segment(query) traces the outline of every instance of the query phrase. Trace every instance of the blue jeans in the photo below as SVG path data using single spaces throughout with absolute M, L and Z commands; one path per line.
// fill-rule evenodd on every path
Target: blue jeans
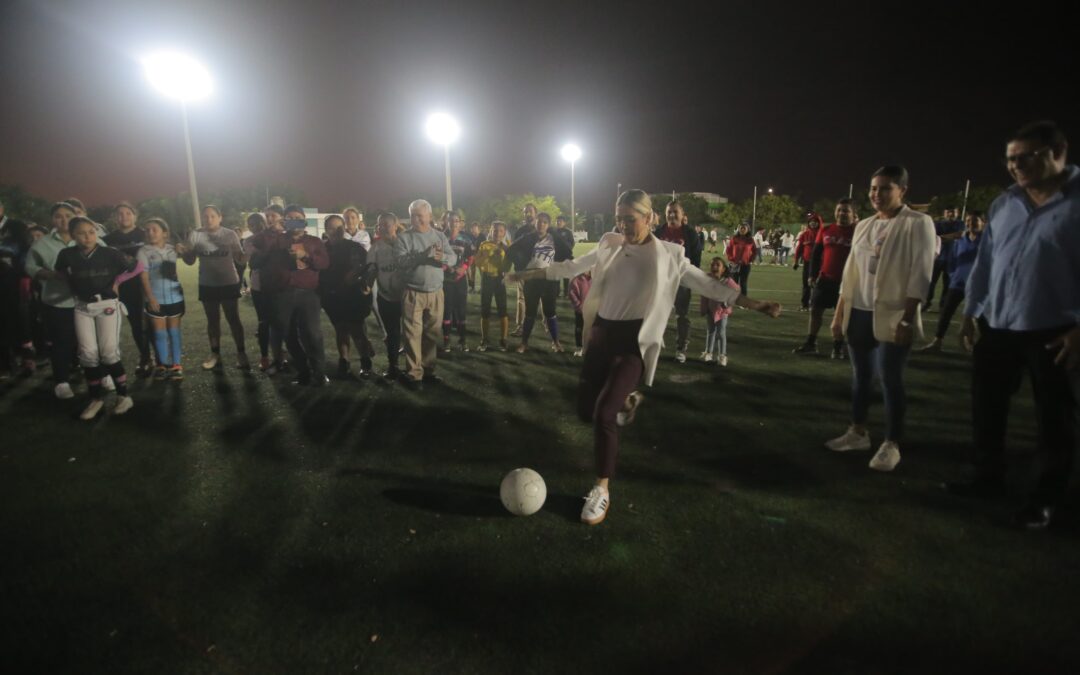
M 893 343 L 880 343 L 874 338 L 873 331 L 874 314 L 870 311 L 852 309 L 847 331 L 849 354 L 853 369 L 852 388 L 852 422 L 857 425 L 865 425 L 868 418 L 874 375 L 878 376 L 882 384 L 886 415 L 885 440 L 898 442 L 902 439 L 906 402 L 903 381 L 903 372 L 911 346 L 901 347 Z
M 711 315 L 707 317 L 708 330 L 707 328 L 706 352 L 715 356 L 726 355 L 727 339 L 726 332 L 728 317 L 725 317 L 718 322 L 714 322 Z

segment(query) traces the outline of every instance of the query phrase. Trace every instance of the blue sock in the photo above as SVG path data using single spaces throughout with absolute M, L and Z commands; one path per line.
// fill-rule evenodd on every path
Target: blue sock
M 169 339 L 171 343 L 172 365 L 180 365 L 181 361 L 181 330 L 179 326 L 168 328 Z
M 558 322 L 556 317 L 551 318 L 547 319 L 547 324 L 550 335 L 552 341 L 559 341 Z
M 156 351 L 161 365 L 170 365 L 168 362 L 168 333 L 164 330 L 153 330 L 153 339 Z

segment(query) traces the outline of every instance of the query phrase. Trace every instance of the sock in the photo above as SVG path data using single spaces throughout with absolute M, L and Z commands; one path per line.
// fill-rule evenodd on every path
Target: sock
M 103 369 L 99 366 L 83 367 L 87 382 L 90 396 L 93 399 L 99 399 L 103 398 L 103 392 L 101 382 L 104 375 Z
M 158 355 L 159 363 L 164 366 L 168 366 L 172 365 L 169 358 L 170 353 L 168 343 L 169 333 L 165 330 L 153 330 L 153 342 Z
M 104 366 L 104 370 L 111 376 L 115 385 L 118 396 L 126 396 L 127 392 L 126 381 L 127 383 L 126 373 L 122 361 Z
M 501 328 L 501 340 L 504 344 L 507 341 L 509 332 L 509 320 L 507 316 L 503 316 L 500 320 Z
M 546 320 L 550 336 L 553 342 L 557 342 L 559 340 L 558 329 L 558 322 L 557 317 L 552 317 Z
M 182 351 L 181 346 L 181 330 L 179 326 L 168 328 L 169 340 L 171 344 L 171 362 L 173 366 L 177 366 L 181 364 L 181 355 Z
M 451 331 L 451 320 L 444 320 L 442 323 L 442 327 L 444 342 L 449 342 Z

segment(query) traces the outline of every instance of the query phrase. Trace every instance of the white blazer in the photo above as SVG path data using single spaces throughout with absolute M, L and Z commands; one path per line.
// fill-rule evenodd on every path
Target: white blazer
M 894 342 L 897 325 L 903 317 L 908 298 L 926 299 L 931 279 L 935 250 L 936 233 L 932 219 L 927 215 L 913 210 L 904 205 L 888 229 L 881 251 L 874 281 L 874 337 L 880 342 Z M 843 325 L 845 334 L 850 320 L 854 291 L 859 282 L 859 270 L 855 262 L 856 251 L 860 245 L 865 246 L 870 233 L 870 226 L 876 215 L 859 222 L 856 226 L 852 243 L 852 251 L 844 266 L 840 294 L 844 301 Z M 916 311 L 913 325 L 916 336 L 923 337 L 921 312 Z
M 739 290 L 732 288 L 722 281 L 714 279 L 692 264 L 686 256 L 683 245 L 662 241 L 653 235 L 650 242 L 642 245 L 656 247 L 656 278 L 641 280 L 641 293 L 652 293 L 639 335 L 639 344 L 644 365 L 644 377 L 646 385 L 652 385 L 660 352 L 663 346 L 663 337 L 679 286 L 685 286 L 709 298 L 734 305 L 740 294 Z M 546 270 L 546 278 L 552 280 L 571 278 L 588 271 L 592 272 L 592 283 L 582 308 L 584 323 L 584 344 L 588 345 L 588 334 L 597 314 L 608 280 L 606 273 L 625 245 L 623 234 L 607 233 L 601 239 L 595 249 L 576 259 L 552 264 Z

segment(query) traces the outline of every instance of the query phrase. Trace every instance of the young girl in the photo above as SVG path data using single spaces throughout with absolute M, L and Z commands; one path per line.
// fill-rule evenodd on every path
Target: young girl
M 143 286 L 138 278 L 133 278 L 119 288 L 119 298 L 124 307 L 135 344 L 139 354 L 139 363 L 135 371 L 137 376 L 142 377 L 151 375 L 152 368 L 149 344 L 145 330 Z M 136 225 L 138 212 L 135 206 L 128 202 L 121 202 L 114 207 L 114 218 L 118 228 L 101 238 L 104 245 L 118 250 L 130 259 L 134 259 L 145 242 L 145 232 Z
M 146 301 L 145 313 L 150 319 L 155 347 L 159 358 L 159 363 L 154 372 L 154 379 L 161 380 L 168 378 L 179 381 L 183 379 L 183 370 L 181 364 L 181 319 L 185 312 L 183 289 L 177 277 L 177 256 L 173 246 L 169 242 L 169 226 L 162 218 L 150 218 L 144 225 L 147 243 L 137 252 L 136 259 L 144 269 L 140 274 L 143 291 Z
M 246 262 L 239 238 L 234 231 L 222 226 L 222 214 L 216 206 L 206 205 L 201 211 L 202 227 L 190 234 L 188 243 L 176 245 L 176 251 L 188 265 L 192 265 L 199 260 L 199 298 L 203 305 L 207 320 L 207 328 L 211 354 L 202 364 L 204 370 L 213 370 L 221 366 L 220 348 L 221 330 L 220 321 L 222 311 L 230 328 L 237 352 L 237 367 L 243 370 L 249 370 L 250 366 L 245 350 L 243 325 L 240 320 L 237 301 L 240 297 L 240 278 L 237 272 L 237 265 Z
M 707 318 L 707 333 L 706 350 L 701 356 L 704 362 L 709 363 L 714 361 L 721 366 L 727 366 L 727 358 L 726 351 L 727 343 L 726 330 L 728 319 L 734 309 L 727 303 L 703 297 L 701 299 L 701 314 Z M 721 257 L 712 257 L 709 276 L 724 282 L 733 289 L 740 289 L 739 285 L 728 275 L 728 268 Z
M 102 381 L 107 373 L 112 378 L 118 397 L 113 414 L 124 414 L 133 407 L 133 402 L 127 391 L 126 378 L 119 347 L 123 309 L 118 297 L 116 287 L 142 270 L 137 261 L 129 259 L 118 250 L 98 244 L 97 229 L 94 222 L 83 216 L 76 216 L 69 221 L 69 232 L 76 245 L 62 250 L 56 259 L 56 272 L 66 281 L 75 297 L 74 318 L 79 360 L 87 378 L 91 401 L 80 417 L 85 420 L 92 420 L 103 407 L 103 392 Z

